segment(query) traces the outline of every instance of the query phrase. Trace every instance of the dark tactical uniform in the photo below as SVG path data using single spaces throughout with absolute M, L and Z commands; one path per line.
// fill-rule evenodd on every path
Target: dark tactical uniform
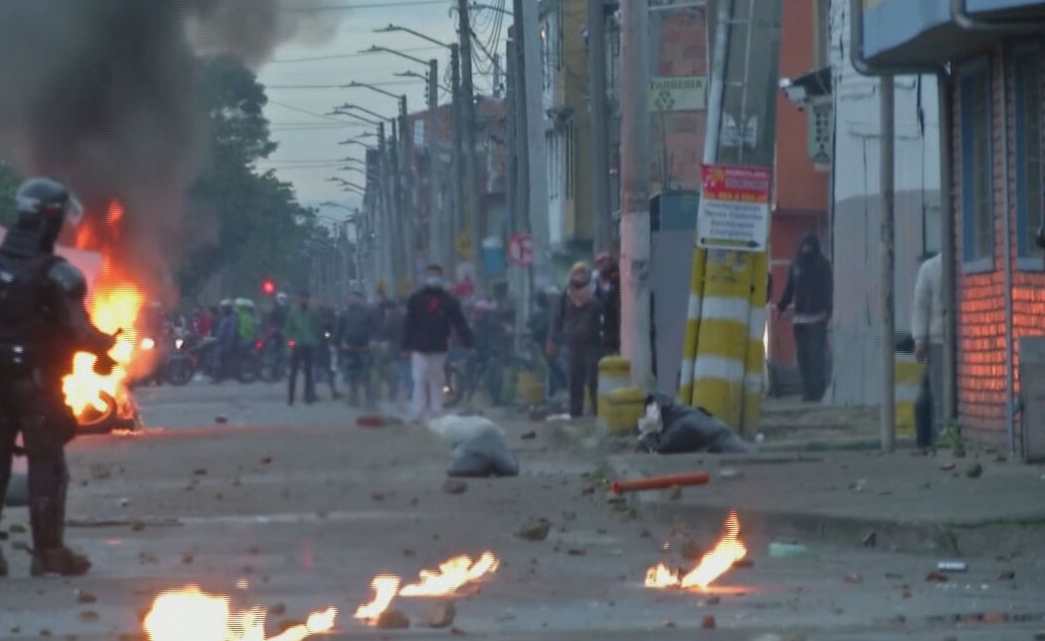
M 33 537 L 33 576 L 49 574 L 80 575 L 89 570 L 90 561 L 64 547 L 65 506 L 68 477 L 63 447 L 76 435 L 77 421 L 63 399 L 62 378 L 70 372 L 74 353 L 82 351 L 98 355 L 97 371 L 108 374 L 113 364 L 107 355 L 115 340 L 92 326 L 85 309 L 86 283 L 81 271 L 53 253 L 54 243 L 67 216 L 80 206 L 60 183 L 47 179 L 28 180 L 18 191 L 18 221 L 0 246 L 0 499 L 6 494 L 17 437 L 20 433 L 29 465 L 28 477 L 30 518 Z M 0 554 L 0 577 L 7 574 L 7 566 Z

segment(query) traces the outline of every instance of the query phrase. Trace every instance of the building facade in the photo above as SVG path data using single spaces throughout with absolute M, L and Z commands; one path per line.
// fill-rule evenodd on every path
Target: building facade
M 968 437 L 987 443 L 1015 445 L 1019 442 L 1019 338 L 1045 334 L 1045 260 L 1034 239 L 1041 222 L 1045 187 L 1042 176 L 1043 132 L 1042 94 L 1045 89 L 1045 3 L 1022 0 L 919 0 L 876 0 L 864 5 L 863 53 L 872 65 L 935 65 L 946 83 L 944 113 L 947 117 L 946 135 L 950 153 L 948 193 L 952 211 L 954 258 L 954 326 L 956 417 Z

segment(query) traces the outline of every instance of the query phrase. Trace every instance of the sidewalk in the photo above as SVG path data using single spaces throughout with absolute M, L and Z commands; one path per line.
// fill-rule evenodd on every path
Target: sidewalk
M 631 498 L 639 512 L 652 511 L 665 518 L 686 523 L 690 527 L 718 528 L 728 510 L 737 509 L 748 532 L 762 532 L 811 544 L 818 541 L 951 556 L 1045 556 L 1045 467 L 1000 461 L 997 455 L 984 454 L 955 459 L 949 454 L 927 457 L 905 450 L 891 456 L 867 452 L 836 452 L 816 454 L 763 453 L 750 456 L 616 454 L 607 457 L 609 471 L 614 478 L 631 478 L 705 470 L 713 476 L 708 486 L 684 488 L 680 496 L 669 491 L 644 492 Z M 970 470 L 977 465 L 982 469 L 980 476 L 970 476 Z

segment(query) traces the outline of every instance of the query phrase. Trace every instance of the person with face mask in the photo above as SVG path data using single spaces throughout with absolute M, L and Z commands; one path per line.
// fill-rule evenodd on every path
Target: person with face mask
M 294 405 L 298 372 L 303 369 L 304 377 L 304 401 L 309 404 L 315 402 L 316 398 L 313 377 L 316 351 L 322 346 L 322 324 L 319 315 L 311 306 L 311 297 L 308 291 L 299 294 L 298 304 L 288 312 L 286 327 L 286 336 L 291 348 L 290 366 L 288 382 L 288 405 Z
M 831 264 L 821 251 L 819 239 L 813 234 L 808 234 L 800 241 L 798 253 L 790 268 L 784 293 L 777 306 L 778 313 L 783 313 L 793 305 L 794 313 L 793 323 L 798 362 L 803 388 L 803 402 L 817 402 L 822 399 L 827 388 L 826 371 L 827 341 L 827 328 L 833 312 L 833 277 Z
M 591 272 L 585 263 L 576 263 L 571 269 L 567 286 L 553 315 L 552 330 L 553 339 L 547 346 L 549 355 L 554 355 L 558 345 L 565 345 L 566 351 L 570 414 L 574 418 L 584 416 L 585 391 L 589 393 L 593 414 L 597 396 L 598 364 L 601 353 L 601 343 L 603 316 L 603 306 L 593 293 Z
M 410 353 L 413 385 L 411 419 L 418 421 L 436 417 L 442 413 L 443 393 L 445 375 L 444 370 L 449 347 L 451 331 L 455 332 L 465 348 L 472 348 L 473 336 L 458 301 L 445 289 L 442 268 L 437 265 L 430 265 L 425 272 L 424 285 L 408 299 L 403 334 L 403 350 Z

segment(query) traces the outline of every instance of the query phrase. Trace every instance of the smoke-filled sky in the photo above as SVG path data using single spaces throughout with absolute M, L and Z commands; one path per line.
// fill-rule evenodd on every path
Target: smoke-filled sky
M 336 173 L 350 181 L 362 183 L 362 176 L 356 172 L 335 172 L 346 163 L 300 162 L 337 160 L 349 155 L 362 159 L 364 150 L 356 145 L 337 145 L 340 140 L 374 129 L 353 119 L 338 118 L 353 124 L 340 125 L 323 116 L 336 106 L 350 101 L 377 113 L 393 116 L 398 108 L 394 99 L 366 89 L 309 88 L 299 89 L 291 86 L 343 85 L 353 81 L 382 85 L 383 90 L 407 94 L 410 111 L 418 111 L 425 107 L 425 86 L 423 80 L 394 77 L 396 73 L 411 71 L 427 73 L 423 65 L 389 54 L 354 55 L 374 44 L 398 50 L 424 60 L 436 57 L 440 66 L 440 74 L 448 86 L 449 51 L 405 33 L 373 33 L 374 29 L 393 23 L 419 31 L 443 42 L 456 40 L 456 17 L 448 14 L 453 0 L 405 4 L 396 0 L 356 0 L 345 4 L 368 5 L 345 13 L 335 37 L 319 45 L 296 42 L 287 43 L 277 50 L 273 61 L 261 67 L 260 80 L 269 87 L 270 103 L 265 113 L 273 124 L 273 135 L 281 147 L 265 167 L 275 167 L 282 178 L 294 182 L 301 201 L 312 205 L 331 200 L 355 207 L 360 199 L 326 179 Z M 490 78 L 480 76 L 476 81 L 477 91 L 489 92 Z M 323 213 L 340 218 L 345 212 L 332 209 Z M 449 96 L 442 93 L 441 103 L 449 102 Z M 330 5 L 343 0 L 330 0 Z

